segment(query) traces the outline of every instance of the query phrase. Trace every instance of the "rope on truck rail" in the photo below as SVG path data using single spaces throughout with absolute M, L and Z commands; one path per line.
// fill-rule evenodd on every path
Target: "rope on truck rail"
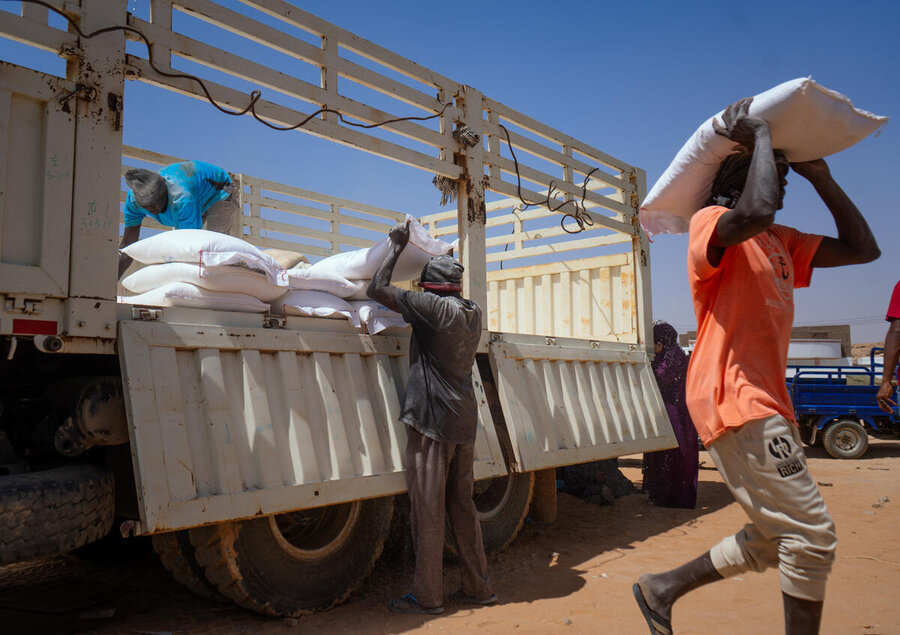
M 256 105 L 262 95 L 261 91 L 255 89 L 249 93 L 249 102 L 243 109 L 235 111 L 221 105 L 213 98 L 204 81 L 196 75 L 178 72 L 171 72 L 157 67 L 153 60 L 153 44 L 141 30 L 127 25 L 115 25 L 98 29 L 90 33 L 83 32 L 76 21 L 62 11 L 42 0 L 19 0 L 20 2 L 39 5 L 55 13 L 65 19 L 82 39 L 91 39 L 99 35 L 116 31 L 122 31 L 134 34 L 141 39 L 147 48 L 148 54 L 147 62 L 154 71 L 160 75 L 170 78 L 193 80 L 198 83 L 206 98 L 216 109 L 225 114 L 235 116 L 242 116 L 249 113 L 259 122 L 275 131 L 291 131 L 302 127 L 319 115 L 325 113 L 335 114 L 346 125 L 360 128 L 371 129 L 394 123 L 405 121 L 426 121 L 440 117 L 452 103 L 446 103 L 435 115 L 398 117 L 379 122 L 368 124 L 348 121 L 340 111 L 326 107 L 320 108 L 293 126 L 278 126 L 263 119 L 256 111 Z
M 318 116 L 325 113 L 335 114 L 343 124 L 364 129 L 371 129 L 405 121 L 428 121 L 442 116 L 452 103 L 445 103 L 439 112 L 432 115 L 399 117 L 368 124 L 348 121 L 340 111 L 326 107 L 320 108 L 292 126 L 279 126 L 263 119 L 256 111 L 256 106 L 262 95 L 261 90 L 253 90 L 248 94 L 249 102 L 243 109 L 233 110 L 218 103 L 200 77 L 187 73 L 167 71 L 156 66 L 153 53 L 153 44 L 140 29 L 127 25 L 115 25 L 101 28 L 89 33 L 83 32 L 76 21 L 61 10 L 42 0 L 18 0 L 22 3 L 39 5 L 60 16 L 85 40 L 110 32 L 120 31 L 135 34 L 147 47 L 147 62 L 153 71 L 164 77 L 194 81 L 198 84 L 208 102 L 225 115 L 238 116 L 249 114 L 260 123 L 276 131 L 289 131 L 301 128 Z M 600 167 L 596 167 L 585 175 L 580 202 L 575 199 L 566 199 L 554 206 L 551 201 L 557 189 L 556 183 L 551 179 L 544 200 L 533 202 L 526 200 L 522 193 L 520 167 L 511 142 L 508 128 L 498 123 L 506 138 L 506 142 L 514 163 L 517 183 L 517 194 L 521 204 L 516 209 L 523 211 L 532 207 L 544 207 L 552 212 L 558 212 L 568 205 L 572 209 L 562 211 L 560 226 L 566 233 L 576 234 L 595 224 L 588 214 L 585 202 L 588 181 Z M 446 177 L 436 176 L 433 182 L 442 192 L 442 206 L 455 198 L 455 192 L 449 183 L 442 185 L 439 180 Z M 573 219 L 577 228 L 572 230 L 565 224 L 567 218 Z M 74 94 L 69 94 L 62 99 L 69 100 Z M 454 135 L 458 142 L 463 143 L 463 139 Z M 473 145 L 466 138 L 466 145 Z
M 498 124 L 499 128 L 503 131 L 506 138 L 506 142 L 513 160 L 517 179 L 517 195 L 522 203 L 517 209 L 523 211 L 531 207 L 544 207 L 552 212 L 556 212 L 568 205 L 572 206 L 571 211 L 564 211 L 560 223 L 561 228 L 569 234 L 574 234 L 585 231 L 586 227 L 593 226 L 595 221 L 586 212 L 585 200 L 587 191 L 587 185 L 591 177 L 600 167 L 595 167 L 585 176 L 582 188 L 582 195 L 580 203 L 575 199 L 565 199 L 556 206 L 552 205 L 551 200 L 554 196 L 556 185 L 555 181 L 550 181 L 545 199 L 537 202 L 530 202 L 525 199 L 522 193 L 521 178 L 519 164 L 512 145 L 508 129 L 503 124 Z M 571 218 L 577 224 L 577 229 L 571 230 L 565 225 L 566 218 Z

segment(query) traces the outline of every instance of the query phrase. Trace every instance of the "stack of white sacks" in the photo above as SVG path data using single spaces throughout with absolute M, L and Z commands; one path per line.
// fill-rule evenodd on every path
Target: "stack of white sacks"
M 357 327 L 365 325 L 369 333 L 377 333 L 389 327 L 406 325 L 401 315 L 367 298 L 366 288 L 389 251 L 391 244 L 388 237 L 369 248 L 337 254 L 313 264 L 275 257 L 238 238 L 204 230 L 177 230 L 158 234 L 126 247 L 123 252 L 145 266 L 122 280 L 122 287 L 135 295 L 121 297 L 120 302 L 144 306 L 183 307 L 302 316 L 347 319 Z M 400 256 L 392 277 L 394 283 L 415 279 L 430 257 L 449 253 L 453 245 L 431 237 L 416 220 L 408 216 L 411 240 Z

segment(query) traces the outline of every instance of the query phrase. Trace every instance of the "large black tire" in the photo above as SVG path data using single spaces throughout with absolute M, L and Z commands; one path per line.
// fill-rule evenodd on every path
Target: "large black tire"
M 115 493 L 113 474 L 97 466 L 87 464 L 70 466 L 37 472 L 4 476 L 0 477 L 0 566 L 35 558 L 67 552 L 104 537 L 109 531 L 114 519 Z
M 855 420 L 847 419 L 841 419 L 826 426 L 823 441 L 824 447 L 830 456 L 840 459 L 857 459 L 864 455 L 868 446 L 868 436 L 864 427 Z
M 389 531 L 393 509 L 393 497 L 386 497 L 241 521 L 224 522 L 216 525 L 188 530 L 198 563 L 205 569 L 206 577 L 215 584 L 221 594 L 244 607 L 267 615 L 292 617 L 327 609 L 344 600 L 359 586 L 370 572 L 381 553 Z
M 473 496 L 481 527 L 483 546 L 486 554 L 498 553 L 510 545 L 518 535 L 528 515 L 533 494 L 535 477 L 533 472 L 521 473 L 512 472 L 509 476 L 504 476 L 477 482 Z M 457 553 L 455 541 L 448 518 L 446 519 L 445 542 L 447 556 L 455 556 Z
M 148 557 L 153 550 L 150 536 L 137 536 L 123 537 L 119 528 L 122 522 L 130 519 L 116 516 L 113 521 L 111 531 L 102 538 L 70 552 L 69 555 L 84 561 L 105 564 L 113 563 L 120 564 L 139 561 Z M 122 486 L 117 479 L 117 488 Z
M 197 561 L 188 531 L 184 530 L 152 535 L 152 544 L 159 557 L 162 564 L 172 575 L 179 582 L 198 595 L 213 600 L 223 600 L 215 585 L 207 579 L 203 568 Z
M 500 552 L 513 542 L 521 529 L 528 514 L 534 490 L 534 472 L 520 473 L 512 472 L 507 476 L 500 477 L 476 483 L 474 497 L 475 504 L 480 520 L 484 548 L 486 553 Z

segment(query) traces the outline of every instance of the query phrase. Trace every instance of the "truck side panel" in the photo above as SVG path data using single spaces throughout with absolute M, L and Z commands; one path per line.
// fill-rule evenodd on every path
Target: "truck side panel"
M 0 333 L 56 334 L 61 330 L 62 302 L 69 292 L 69 238 L 74 165 L 75 118 L 70 106 L 59 99 L 76 88 L 72 82 L 0 61 L 0 144 L 5 150 L 0 156 L 0 277 L 3 281 L 2 291 L 5 295 L 0 320 Z
M 490 360 L 497 384 L 505 419 L 510 430 L 518 471 L 528 471 L 674 447 L 677 443 L 645 353 L 634 345 L 613 351 L 608 343 L 601 351 L 576 342 L 558 342 L 553 338 L 533 338 L 506 335 L 491 342 Z
M 144 532 L 177 529 L 225 520 L 322 506 L 405 491 L 403 456 L 407 433 L 399 418 L 408 355 L 406 337 L 366 336 L 350 332 L 320 332 L 125 321 L 120 323 L 120 354 L 128 399 L 128 417 Z M 487 478 L 507 473 L 479 377 L 475 376 L 476 387 L 482 407 L 476 452 L 475 478 Z

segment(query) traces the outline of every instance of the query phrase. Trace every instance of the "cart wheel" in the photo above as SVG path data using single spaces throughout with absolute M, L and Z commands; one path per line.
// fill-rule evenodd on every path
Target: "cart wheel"
M 868 446 L 868 436 L 864 427 L 856 421 L 848 419 L 841 419 L 828 426 L 825 430 L 823 442 L 825 449 L 832 457 L 842 459 L 857 459 L 864 455 Z

